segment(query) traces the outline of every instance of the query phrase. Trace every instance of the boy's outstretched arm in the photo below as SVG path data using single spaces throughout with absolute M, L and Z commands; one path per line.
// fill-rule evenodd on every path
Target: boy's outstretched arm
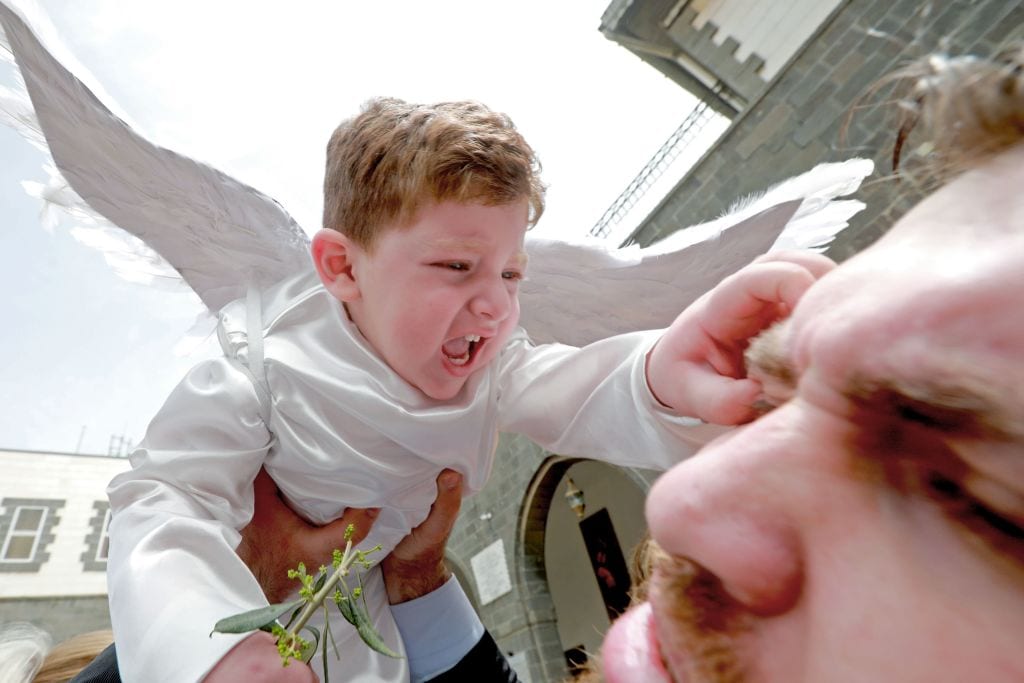
M 753 405 L 761 390 L 760 383 L 746 377 L 743 355 L 749 340 L 778 320 L 788 316 L 799 300 L 815 281 L 834 267 L 835 263 L 826 257 L 810 252 L 774 252 L 763 256 L 728 277 L 682 312 L 648 354 L 646 372 L 648 386 L 658 401 L 682 415 L 694 417 L 716 424 L 740 424 L 756 417 Z

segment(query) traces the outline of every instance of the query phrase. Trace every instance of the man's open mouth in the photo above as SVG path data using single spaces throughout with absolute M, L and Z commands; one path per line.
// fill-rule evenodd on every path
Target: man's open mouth
M 480 335 L 468 334 L 461 337 L 454 338 L 445 342 L 442 347 L 442 351 L 447 360 L 456 366 L 463 366 L 468 364 L 485 341 Z

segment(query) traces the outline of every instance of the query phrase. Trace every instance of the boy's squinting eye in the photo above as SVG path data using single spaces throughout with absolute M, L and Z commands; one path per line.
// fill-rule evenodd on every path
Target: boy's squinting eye
M 519 271 L 504 271 L 502 274 L 502 278 L 508 280 L 518 281 L 523 279 L 523 273 Z

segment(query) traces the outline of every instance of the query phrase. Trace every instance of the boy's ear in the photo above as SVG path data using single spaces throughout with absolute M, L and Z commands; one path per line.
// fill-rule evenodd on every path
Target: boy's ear
M 354 263 L 362 251 L 359 246 L 355 244 L 346 236 L 336 230 L 322 229 L 313 237 L 311 250 L 315 268 L 325 288 L 336 298 L 346 303 L 357 300 L 360 294 L 354 271 Z

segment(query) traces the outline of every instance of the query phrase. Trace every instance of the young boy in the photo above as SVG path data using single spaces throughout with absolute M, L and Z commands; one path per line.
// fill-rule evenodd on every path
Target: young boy
M 313 239 L 313 269 L 224 309 L 219 330 L 225 357 L 200 364 L 173 391 L 132 458 L 133 470 L 113 480 L 109 490 L 113 516 L 109 570 L 110 603 L 122 676 L 129 681 L 236 680 L 239 665 L 251 673 L 258 658 L 271 681 L 282 675 L 276 650 L 233 649 L 244 637 L 206 636 L 217 619 L 265 604 L 262 591 L 234 551 L 252 509 L 252 480 L 264 465 L 294 509 L 315 523 L 331 521 L 346 507 L 381 508 L 364 548 L 380 543 L 385 554 L 429 513 L 438 471 L 448 466 L 463 473 L 468 491 L 480 491 L 490 471 L 498 431 L 518 432 L 561 455 L 597 458 L 621 465 L 666 468 L 693 451 L 699 420 L 732 424 L 748 419 L 760 385 L 743 377 L 741 354 L 746 340 L 792 307 L 806 288 L 832 264 L 819 256 L 793 255 L 761 260 L 742 270 L 683 312 L 668 330 L 618 336 L 580 349 L 559 345 L 533 346 L 518 327 L 517 287 L 527 270 L 523 235 L 544 209 L 536 155 L 507 118 L 471 101 L 425 106 L 380 98 L 337 129 L 328 146 L 323 230 Z M 364 646 L 333 610 L 331 624 L 342 658 L 329 664 L 340 680 L 407 680 L 406 661 L 381 657 Z M 401 649 L 378 571 L 372 570 L 363 578 L 370 613 L 387 644 Z

